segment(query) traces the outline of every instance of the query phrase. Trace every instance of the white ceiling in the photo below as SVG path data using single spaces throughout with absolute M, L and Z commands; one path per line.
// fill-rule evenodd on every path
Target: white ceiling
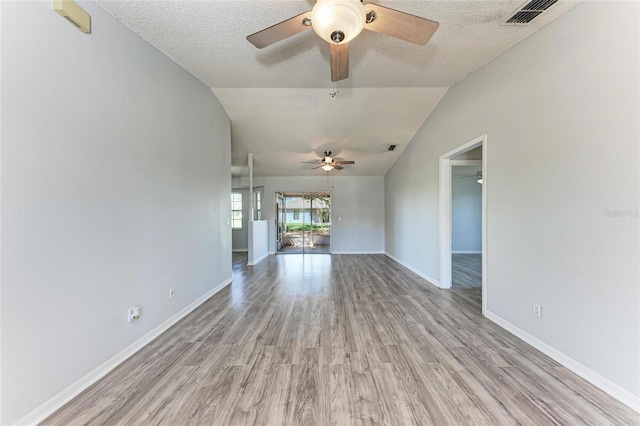
M 313 159 L 328 148 L 357 163 L 337 173 L 348 175 L 380 175 L 385 173 L 437 104 L 448 88 L 574 6 L 576 1 L 561 1 L 526 26 L 505 26 L 499 24 L 525 2 L 518 0 L 492 1 L 416 1 L 382 0 L 374 3 L 438 21 L 441 25 L 427 46 L 419 46 L 366 30 L 350 43 L 350 78 L 338 83 L 339 97 L 332 98 L 329 93 L 335 90 L 330 80 L 328 45 L 311 30 L 260 50 L 245 40 L 247 35 L 311 9 L 313 1 L 267 0 L 145 1 L 98 0 L 99 5 L 209 86 L 214 92 L 231 118 L 234 171 L 244 173 L 247 151 L 255 154 L 255 174 L 260 175 L 308 175 L 325 173 L 321 171 L 309 171 L 298 162 Z M 392 154 L 383 150 L 391 143 L 400 145 Z
M 458 179 L 466 177 L 477 176 L 477 172 L 482 172 L 482 166 L 452 166 L 452 175 L 454 179 Z

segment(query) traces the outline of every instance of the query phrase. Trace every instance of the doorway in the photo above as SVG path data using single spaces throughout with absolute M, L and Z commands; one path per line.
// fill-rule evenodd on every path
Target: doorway
M 481 164 L 481 175 L 475 178 L 475 183 L 481 185 L 481 252 L 479 258 L 481 269 L 482 314 L 485 315 L 488 295 L 487 280 L 488 273 L 487 264 L 488 255 L 487 250 L 487 198 L 488 180 L 487 157 L 487 134 L 476 138 L 445 154 L 440 157 L 439 200 L 439 283 L 441 288 L 451 288 L 453 272 L 452 227 L 452 192 L 453 166 L 476 165 Z M 479 148 L 482 157 L 479 162 L 463 155 Z
M 474 160 L 458 160 L 456 156 L 451 162 L 452 166 L 452 198 L 451 209 L 452 217 L 451 221 L 452 227 L 452 288 L 471 290 L 479 293 L 482 285 L 481 251 L 482 237 L 481 229 L 482 215 L 482 186 L 481 147 L 468 152 Z
M 331 194 L 326 192 L 276 192 L 276 245 L 277 253 L 282 254 L 331 253 Z

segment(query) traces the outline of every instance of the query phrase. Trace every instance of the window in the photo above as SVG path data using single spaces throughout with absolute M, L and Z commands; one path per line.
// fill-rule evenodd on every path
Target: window
M 293 220 L 300 220 L 300 211 L 298 210 L 294 210 L 293 215 Z
M 257 191 L 255 193 L 255 202 L 256 216 L 256 220 L 261 220 L 261 192 Z
M 232 229 L 242 229 L 242 193 L 231 193 L 231 223 Z

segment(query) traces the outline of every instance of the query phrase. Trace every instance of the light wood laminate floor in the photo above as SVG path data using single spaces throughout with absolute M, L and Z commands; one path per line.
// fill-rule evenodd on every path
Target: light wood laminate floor
M 467 288 L 482 287 L 482 254 L 452 254 L 452 286 L 455 288 Z
M 433 425 L 571 425 L 638 424 L 638 415 L 533 348 L 482 317 L 478 289 L 439 290 L 384 255 L 305 255 L 271 256 L 254 267 L 246 267 L 246 254 L 233 254 L 237 266 L 233 284 L 220 291 L 199 308 L 46 420 L 46 425 L 158 425 L 254 425 L 350 425 L 354 424 Z

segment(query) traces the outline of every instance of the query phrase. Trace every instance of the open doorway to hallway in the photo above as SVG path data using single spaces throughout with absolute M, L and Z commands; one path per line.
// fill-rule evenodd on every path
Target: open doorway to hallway
M 276 240 L 277 253 L 331 253 L 331 195 L 327 192 L 277 192 L 276 197 Z
M 481 289 L 482 283 L 482 169 L 481 160 L 460 160 L 452 159 L 451 198 L 451 220 L 452 250 L 451 254 L 452 260 L 452 288 Z M 472 151 L 480 150 L 480 152 L 474 155 L 481 158 L 481 146 Z M 462 161 L 464 165 L 457 165 Z
M 487 134 L 474 139 L 445 154 L 440 156 L 439 181 L 439 284 L 441 288 L 468 289 L 482 293 L 482 313 L 485 314 L 488 299 L 487 278 L 487 207 Z

